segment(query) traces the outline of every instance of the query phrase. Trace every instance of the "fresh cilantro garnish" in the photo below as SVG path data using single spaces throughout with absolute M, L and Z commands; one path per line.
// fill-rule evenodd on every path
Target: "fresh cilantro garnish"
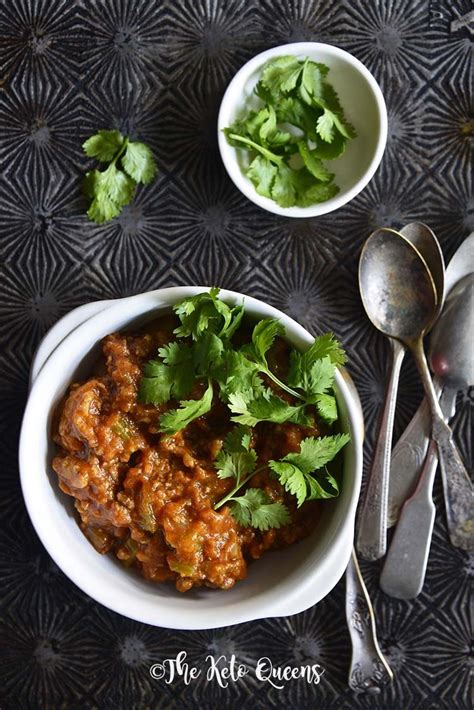
M 91 220 L 99 224 L 112 219 L 120 213 L 123 207 L 132 201 L 138 183 L 148 184 L 154 179 L 157 168 L 152 152 L 144 143 L 131 141 L 116 130 L 100 130 L 83 143 L 83 150 L 89 158 L 96 158 L 99 162 L 111 164 L 104 170 L 94 169 L 86 174 L 83 183 L 84 194 L 92 201 L 87 213 Z
M 192 389 L 195 377 L 193 362 L 193 355 L 191 349 L 186 345 L 175 342 L 159 349 L 158 353 L 163 361 L 151 360 L 145 365 L 139 391 L 139 400 L 144 403 L 151 403 L 157 405 L 165 403 L 171 399 L 179 399 L 188 395 Z
M 232 477 L 236 478 L 239 483 L 245 475 L 254 471 L 256 463 L 256 452 L 252 450 L 236 452 L 226 452 L 223 450 L 218 455 L 215 461 L 215 465 L 218 472 L 218 476 L 222 479 Z
M 169 436 L 186 427 L 193 421 L 211 410 L 215 391 L 230 410 L 231 420 L 235 425 L 228 434 L 215 461 L 217 476 L 222 479 L 233 479 L 232 490 L 213 506 L 217 510 L 227 503 L 235 519 L 242 525 L 255 527 L 263 531 L 290 523 L 289 510 L 281 502 L 273 502 L 265 492 L 257 488 L 248 488 L 242 495 L 236 495 L 257 473 L 270 468 L 287 491 L 296 496 L 298 507 L 306 500 L 332 497 L 338 494 L 338 483 L 325 467 L 349 440 L 347 434 L 334 434 L 322 437 L 308 437 L 302 441 L 299 452 L 286 454 L 280 461 L 269 460 L 257 467 L 257 453 L 252 447 L 259 437 L 251 429 L 261 422 L 281 423 L 290 422 L 304 427 L 314 424 L 314 406 L 322 419 L 331 424 L 337 420 L 337 408 L 333 390 L 336 367 L 345 363 L 344 351 L 331 333 L 319 336 L 304 354 L 291 349 L 289 370 L 285 382 L 273 372 L 271 350 L 277 338 L 285 336 L 284 326 L 277 319 L 265 319 L 254 325 L 251 340 L 235 348 L 231 339 L 242 322 L 243 305 L 230 307 L 218 298 L 219 288 L 182 300 L 174 309 L 181 323 L 175 331 L 178 340 L 160 348 L 156 357 L 145 365 L 139 389 L 139 400 L 161 406 L 172 400 L 179 400 L 178 407 L 165 412 L 159 417 L 159 431 Z M 196 384 L 206 382 L 207 388 L 199 399 L 185 400 Z M 273 389 L 265 386 L 265 377 L 273 382 Z M 286 392 L 285 399 L 276 393 L 275 388 Z M 295 80 L 288 67 L 288 82 Z
M 265 531 L 271 528 L 278 528 L 291 522 L 291 516 L 286 506 L 279 502 L 272 502 L 268 495 L 262 490 L 258 488 L 249 488 L 243 495 L 234 497 L 230 499 L 230 506 L 231 514 L 239 524 L 245 527 L 250 526 Z
M 241 425 L 236 425 L 228 434 L 224 443 L 224 448 L 227 452 L 234 453 L 249 452 L 252 438 L 252 431 L 250 427 Z
M 337 407 L 335 397 L 327 392 L 333 387 L 336 366 L 345 364 L 346 357 L 344 352 L 331 332 L 317 338 L 307 351 L 303 353 L 292 351 L 290 358 L 290 368 L 288 374 L 288 385 L 304 390 L 304 397 L 307 403 L 315 404 L 321 417 L 328 423 L 333 423 L 337 418 Z
M 230 394 L 249 390 L 255 393 L 263 391 L 264 387 L 263 382 L 259 376 L 259 368 L 257 364 L 249 360 L 244 352 L 237 350 L 227 349 L 223 354 L 220 370 L 215 371 L 216 378 L 220 380 L 222 395 L 227 400 Z
M 220 288 L 211 288 L 209 292 L 204 292 L 186 299 L 173 307 L 182 324 L 174 332 L 180 337 L 190 336 L 195 340 L 206 331 L 214 333 L 221 338 L 230 339 L 240 324 L 243 314 L 243 305 L 239 305 L 232 308 L 218 298 Z
M 335 397 L 330 394 L 323 393 L 315 395 L 315 404 L 319 414 L 326 423 L 331 424 L 335 422 L 338 418 L 337 403 Z
M 258 322 L 252 333 L 252 345 L 245 348 L 246 355 L 253 361 L 260 372 L 265 374 L 282 389 L 296 398 L 316 406 L 320 415 L 326 422 L 331 423 L 337 419 L 336 399 L 328 393 L 334 382 L 336 364 L 342 364 L 345 360 L 345 355 L 333 335 L 329 333 L 316 339 L 312 346 L 303 355 L 293 350 L 290 370 L 287 385 L 272 372 L 267 363 L 266 354 L 273 344 L 275 337 L 284 335 L 284 329 L 281 323 L 274 318 Z M 241 416 L 235 420 L 254 426 L 257 420 L 264 421 L 268 406 L 259 402 L 267 396 L 261 391 L 258 407 L 254 404 L 244 410 L 241 398 L 237 401 L 233 400 L 234 412 Z M 292 418 L 288 412 L 289 418 L 281 421 L 293 421 L 303 423 L 302 415 L 295 412 Z M 268 421 L 279 421 L 280 412 L 276 412 Z M 277 406 L 271 410 L 282 408 Z M 297 409 L 301 413 L 301 406 Z M 256 414 L 261 413 L 261 418 Z
M 294 351 L 296 355 L 301 355 L 301 360 L 304 367 L 309 367 L 317 360 L 328 356 L 334 365 L 343 365 L 346 361 L 346 356 L 344 351 L 332 333 L 328 333 L 318 336 L 308 350 L 301 354 Z
M 198 375 L 208 375 L 212 373 L 213 369 L 221 364 L 224 347 L 224 343 L 218 336 L 213 333 L 208 331 L 199 336 L 193 344 L 192 350 L 194 366 Z
M 319 438 L 310 437 L 302 440 L 299 453 L 289 453 L 279 461 L 269 461 L 269 466 L 277 475 L 287 491 L 296 496 L 299 508 L 305 500 L 311 500 L 317 498 L 328 498 L 336 496 L 339 492 L 337 483 L 331 474 L 327 471 L 323 474 L 330 489 L 328 491 L 320 480 L 311 474 L 318 471 L 328 464 L 351 438 L 346 434 L 338 434 Z
M 277 319 L 265 319 L 257 323 L 254 328 L 252 334 L 252 346 L 245 349 L 246 354 L 255 362 L 260 372 L 264 373 L 271 379 L 281 388 L 290 394 L 297 398 L 302 399 L 302 395 L 290 388 L 275 375 L 270 369 L 267 362 L 266 355 L 272 346 L 276 337 L 282 337 L 286 331 L 283 326 Z
M 254 91 L 264 104 L 259 110 L 252 110 L 223 130 L 230 145 L 249 152 L 249 162 L 246 173 L 258 193 L 273 200 L 282 207 L 307 206 L 325 201 L 336 195 L 339 189 L 334 182 L 334 175 L 323 165 L 322 160 L 334 159 L 343 153 L 348 140 L 356 136 L 354 129 L 346 120 L 336 92 L 327 79 L 329 67 L 308 59 L 300 60 L 293 56 L 283 56 L 269 61 L 264 67 Z
M 242 495 L 235 495 L 255 474 L 265 469 L 266 465 L 256 466 L 257 456 L 255 451 L 244 447 L 241 440 L 246 436 L 244 428 L 238 427 L 230 433 L 216 459 L 215 464 L 219 478 L 234 478 L 234 487 L 214 507 L 216 511 L 225 504 L 229 505 L 233 516 L 241 525 L 256 527 L 263 530 L 285 524 L 291 521 L 288 509 L 282 503 L 273 503 L 263 491 L 251 487 Z M 337 496 L 339 492 L 337 481 L 325 467 L 351 438 L 345 434 L 337 434 L 320 438 L 308 437 L 302 441 L 299 453 L 290 453 L 278 461 L 272 460 L 268 461 L 268 467 L 275 473 L 286 490 L 296 497 L 299 508 L 305 500 L 323 499 Z
M 250 488 L 242 495 L 236 496 L 237 491 L 245 485 L 256 472 L 263 470 L 264 465 L 256 469 L 257 456 L 255 451 L 245 446 L 250 446 L 249 432 L 243 427 L 237 427 L 227 436 L 224 448 L 215 459 L 215 464 L 219 478 L 235 478 L 234 485 L 230 492 L 213 507 L 217 510 L 225 504 L 229 505 L 231 513 L 238 523 L 244 526 L 251 526 L 264 531 L 272 527 L 277 528 L 291 521 L 288 509 L 281 503 L 274 503 L 265 492 L 257 488 Z
M 309 425 L 311 421 L 304 411 L 304 404 L 297 406 L 291 405 L 273 393 L 271 389 L 265 389 L 257 394 L 250 390 L 240 391 L 229 395 L 229 401 L 228 405 L 233 415 L 231 421 L 252 427 L 260 422 L 265 421 L 276 423 L 292 422 L 303 425 Z
M 213 387 L 210 380 L 208 386 L 202 397 L 196 400 L 181 400 L 179 408 L 169 411 L 162 415 L 159 420 L 159 430 L 166 435 L 171 435 L 184 428 L 193 420 L 209 412 L 212 406 L 213 392 Z
M 229 501 L 240 488 L 247 483 L 256 471 L 256 462 L 257 458 L 255 450 L 247 450 L 232 451 L 226 447 L 230 444 L 231 446 L 236 442 L 227 440 L 223 448 L 216 457 L 215 464 L 219 478 L 223 479 L 228 478 L 234 478 L 235 482 L 231 491 L 214 506 L 216 510 Z

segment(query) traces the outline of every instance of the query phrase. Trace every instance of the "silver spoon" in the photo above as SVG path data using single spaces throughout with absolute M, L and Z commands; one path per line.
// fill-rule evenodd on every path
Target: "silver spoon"
M 365 308 L 374 325 L 384 334 L 398 339 L 411 351 L 420 374 L 432 417 L 432 438 L 436 442 L 444 478 L 450 481 L 450 486 L 471 495 L 473 491 L 466 489 L 467 473 L 453 440 L 451 430 L 444 420 L 432 381 L 423 346 L 423 337 L 433 322 L 438 300 L 435 285 L 426 263 L 420 253 L 403 235 L 387 230 L 377 230 L 367 241 L 362 252 L 359 271 L 361 293 Z M 455 528 L 451 534 L 451 541 L 457 546 L 465 546 L 468 521 L 462 517 L 455 521 Z
M 353 550 L 346 572 L 346 617 L 352 644 L 352 652 L 348 683 L 350 688 L 356 692 L 367 692 L 373 694 L 379 693 L 383 685 L 394 678 L 392 671 L 379 646 L 376 633 L 375 618 L 373 607 L 357 561 L 355 550 Z
M 397 521 L 404 502 L 414 491 L 428 448 L 430 431 L 430 413 L 425 399 L 417 411 L 398 441 L 391 453 L 391 466 L 389 480 L 388 513 L 388 527 L 394 525 Z M 448 297 L 453 287 L 465 276 L 474 272 L 474 231 L 461 244 L 451 259 L 447 267 L 445 277 L 445 290 Z M 436 388 L 441 392 L 440 407 L 450 420 L 455 412 L 456 393 L 446 387 L 442 388 L 442 382 L 436 377 L 434 383 Z M 469 339 L 471 331 L 466 331 L 464 335 Z M 471 346 L 471 354 L 474 361 L 474 352 Z M 444 342 L 445 346 L 449 348 L 449 343 Z
M 358 541 L 358 551 L 364 559 L 377 559 L 384 556 L 386 548 L 387 510 L 392 439 L 395 409 L 401 366 L 407 349 L 402 342 L 394 338 L 389 338 L 391 349 L 391 365 L 378 436 L 376 441 L 365 501 L 358 523 L 359 532 Z M 444 261 L 439 243 L 431 229 L 422 223 L 410 223 L 399 232 L 414 245 L 423 256 L 433 277 L 438 299 L 433 321 L 437 318 L 444 299 Z
M 436 444 L 432 441 L 414 493 L 403 505 L 393 539 L 387 555 L 380 579 L 380 585 L 383 591 L 391 596 L 404 599 L 414 598 L 421 592 L 425 576 L 435 516 L 435 508 L 432 498 L 432 492 L 438 461 Z M 472 352 L 472 332 L 471 327 L 474 310 L 474 273 L 462 278 L 449 295 L 441 316 L 434 328 L 431 338 L 430 363 L 433 371 L 442 377 L 449 392 L 454 393 L 474 384 L 474 358 Z M 459 519 L 465 518 L 471 530 L 470 542 L 474 550 L 474 521 L 473 498 L 465 495 L 466 488 L 452 490 L 450 480 L 443 480 L 445 493 L 446 512 L 449 530 Z M 446 399 L 446 410 L 441 407 L 447 421 L 451 412 L 451 401 Z

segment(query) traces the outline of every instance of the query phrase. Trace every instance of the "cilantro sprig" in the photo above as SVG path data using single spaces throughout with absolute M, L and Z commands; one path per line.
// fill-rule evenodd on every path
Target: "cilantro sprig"
M 219 478 L 233 478 L 235 482 L 232 490 L 213 507 L 217 510 L 226 504 L 230 507 L 231 513 L 240 525 L 254 527 L 264 531 L 270 528 L 278 528 L 290 522 L 291 518 L 288 508 L 281 502 L 273 502 L 263 490 L 256 488 L 250 488 L 242 495 L 235 495 L 257 472 L 263 470 L 264 466 L 256 468 L 257 455 L 255 451 L 250 448 L 250 430 L 244 427 L 237 426 L 228 436 L 223 449 L 216 458 L 215 464 Z
M 257 110 L 252 110 L 224 130 L 228 143 L 236 148 L 246 150 L 249 154 L 249 163 L 245 172 L 254 185 L 258 193 L 273 200 L 283 207 L 299 206 L 304 207 L 325 201 L 336 195 L 339 189 L 334 182 L 334 176 L 321 161 L 335 159 L 344 153 L 348 140 L 355 137 L 355 130 L 347 121 L 335 90 L 326 79 L 329 69 L 326 65 L 306 59 L 300 60 L 293 56 L 282 56 L 271 60 L 264 66 L 260 79 L 255 88 L 255 94 L 262 100 L 262 107 Z
M 325 499 L 337 496 L 339 492 L 338 483 L 326 466 L 348 442 L 351 438 L 346 434 L 338 434 L 321 437 L 307 437 L 301 443 L 299 453 L 290 453 L 279 460 L 269 460 L 267 464 L 256 467 L 257 456 L 255 451 L 250 448 L 250 439 L 245 439 L 246 435 L 244 427 L 238 427 L 227 438 L 215 461 L 218 476 L 222 479 L 233 478 L 235 483 L 229 493 L 213 507 L 217 510 L 227 503 L 236 521 L 243 525 L 255 527 L 262 530 L 287 524 L 292 519 L 285 504 L 272 502 L 266 492 L 250 487 L 243 495 L 236 495 L 240 489 L 248 483 L 254 475 L 268 468 L 275 474 L 287 492 L 295 496 L 299 508 L 306 500 Z
M 131 141 L 116 130 L 99 130 L 97 134 L 93 135 L 83 143 L 83 150 L 89 158 L 96 158 L 100 163 L 110 164 L 103 170 L 95 169 L 86 173 L 83 183 L 83 191 L 91 201 L 87 214 L 92 221 L 100 224 L 110 220 L 119 215 L 123 208 L 133 200 L 138 183 L 149 184 L 155 178 L 157 167 L 152 152 L 144 143 Z
M 346 434 L 337 434 L 320 438 L 308 437 L 301 442 L 299 453 L 289 453 L 279 461 L 269 461 L 269 466 L 277 475 L 287 491 L 296 496 L 299 508 L 305 500 L 312 500 L 320 498 L 328 498 L 336 496 L 339 491 L 337 482 L 325 467 L 336 455 L 351 438 Z M 314 472 L 324 468 L 323 481 L 320 476 L 315 476 Z

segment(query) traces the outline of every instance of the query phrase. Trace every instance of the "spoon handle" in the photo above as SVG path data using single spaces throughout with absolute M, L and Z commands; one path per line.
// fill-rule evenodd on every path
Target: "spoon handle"
M 424 398 L 422 403 L 394 447 L 391 454 L 391 465 L 389 479 L 389 484 L 387 526 L 391 527 L 397 522 L 404 502 L 415 491 L 421 468 L 427 452 L 430 440 L 431 424 L 431 416 L 427 401 Z M 454 414 L 454 409 L 456 393 L 444 387 L 440 400 L 441 408 L 448 421 Z M 437 396 L 441 391 L 441 386 L 436 377 L 433 381 Z
M 474 489 L 458 450 L 452 438 L 452 431 L 448 425 L 440 426 L 436 423 L 433 430 L 433 436 L 437 444 L 443 484 L 448 533 L 452 546 L 469 551 L 474 551 Z
M 437 444 L 432 439 L 414 492 L 405 502 L 401 510 L 397 526 L 385 560 L 380 579 L 380 586 L 385 593 L 393 597 L 404 599 L 413 599 L 422 591 L 428 560 L 435 515 L 435 508 L 432 498 L 432 493 L 438 462 Z M 441 409 L 446 422 L 452 416 L 456 390 L 445 388 L 440 399 Z
M 442 412 L 436 395 L 424 352 L 422 340 L 418 339 L 410 344 L 423 384 L 432 415 L 432 437 L 436 442 L 442 475 L 448 530 L 449 535 L 452 545 L 469 551 L 474 550 L 474 489 L 457 448 L 453 440 L 452 432 L 448 424 L 444 421 Z
M 415 492 L 403 505 L 393 538 L 386 557 L 380 578 L 380 586 L 383 591 L 390 596 L 402 599 L 414 599 L 421 591 L 423 586 L 428 558 L 435 515 L 435 508 L 432 498 L 432 491 L 438 460 L 436 443 L 431 441 L 426 459 Z
M 356 692 L 379 693 L 382 685 L 388 681 L 393 681 L 393 673 L 379 647 L 376 632 L 374 610 L 357 561 L 355 551 L 353 549 L 346 572 L 346 617 L 352 644 L 352 655 L 349 673 L 349 687 Z
M 358 523 L 357 549 L 361 557 L 367 560 L 375 560 L 383 557 L 386 551 L 387 508 L 391 451 L 394 417 L 400 370 L 406 350 L 404 345 L 396 339 L 390 339 L 392 350 L 392 359 L 391 368 L 376 446 L 368 482 L 363 506 Z

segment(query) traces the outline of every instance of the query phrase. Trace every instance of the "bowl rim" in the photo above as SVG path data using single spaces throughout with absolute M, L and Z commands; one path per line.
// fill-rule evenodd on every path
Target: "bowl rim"
M 370 182 L 382 159 L 386 147 L 388 132 L 388 121 L 386 104 L 380 87 L 374 76 L 364 64 L 353 55 L 338 46 L 319 42 L 294 42 L 273 47 L 258 54 L 243 65 L 234 76 L 227 87 L 220 105 L 217 124 L 218 145 L 222 161 L 229 176 L 237 188 L 252 202 L 262 208 L 277 215 L 298 218 L 322 216 L 338 209 L 354 199 Z M 235 157 L 235 148 L 229 145 L 223 133 L 227 119 L 224 121 L 224 115 L 227 111 L 231 95 L 239 86 L 244 85 L 253 73 L 270 58 L 283 53 L 298 55 L 309 51 L 314 52 L 322 49 L 326 52 L 344 60 L 353 66 L 365 79 L 375 98 L 380 123 L 376 149 L 369 165 L 364 173 L 352 187 L 327 201 L 306 207 L 282 207 L 272 200 L 257 193 L 254 187 L 242 172 Z
M 83 333 L 91 330 L 102 331 L 112 309 L 116 315 L 122 311 L 125 301 L 140 306 L 127 315 L 127 322 L 158 308 L 169 307 L 186 296 L 208 290 L 208 287 L 171 287 L 116 300 L 110 307 L 92 316 L 65 336 L 44 364 L 32 386 L 24 414 L 20 437 L 19 456 L 21 486 L 29 516 L 42 543 L 59 568 L 84 592 L 108 608 L 127 617 L 141 622 L 174 629 L 207 629 L 240 623 L 266 617 L 273 617 L 297 613 L 320 601 L 333 588 L 344 572 L 352 547 L 355 512 L 359 496 L 362 472 L 362 446 L 361 421 L 353 393 L 342 372 L 336 372 L 336 386 L 346 406 L 349 426 L 354 436 L 354 460 L 351 466 L 353 477 L 352 489 L 344 516 L 313 570 L 281 600 L 272 595 L 272 588 L 259 594 L 261 602 L 255 607 L 251 598 L 203 614 L 197 607 L 189 611 L 178 611 L 180 618 L 170 618 L 169 609 L 160 610 L 159 600 L 152 615 L 133 605 L 132 599 L 118 600 L 106 589 L 98 589 L 92 569 L 86 576 L 81 575 L 82 566 L 76 565 L 75 560 L 61 554 L 55 545 L 54 536 L 47 523 L 44 511 L 38 509 L 33 489 L 29 486 L 31 463 L 30 427 L 35 425 L 38 398 L 47 418 L 50 413 L 53 400 L 46 397 L 44 391 L 49 378 L 54 375 L 63 360 L 64 350 L 74 350 L 76 341 L 80 342 Z M 286 327 L 290 326 L 292 336 L 303 336 L 309 344 L 314 339 L 306 330 L 290 317 L 262 301 L 239 293 L 222 289 L 221 293 L 224 299 L 245 299 L 260 308 L 261 317 L 281 316 Z M 314 573 L 327 568 L 323 592 L 317 596 L 312 589 Z M 51 485 L 46 472 L 48 465 L 39 463 L 42 480 L 37 485 Z M 77 525 L 77 534 L 82 534 Z

